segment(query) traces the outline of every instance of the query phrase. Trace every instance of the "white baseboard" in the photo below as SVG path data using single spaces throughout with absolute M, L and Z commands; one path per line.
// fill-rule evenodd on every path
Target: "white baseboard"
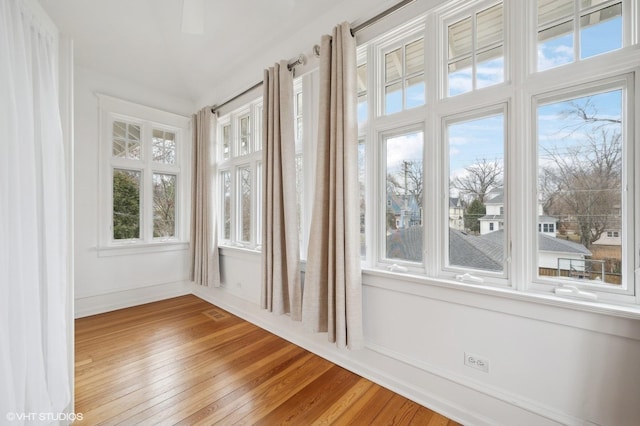
M 369 348 L 355 351 L 340 350 L 332 343 L 328 342 L 326 333 L 308 333 L 303 330 L 301 323 L 292 321 L 285 315 L 274 315 L 245 300 L 231 294 L 224 289 L 209 288 L 194 286 L 194 295 L 203 299 L 328 360 L 437 412 L 465 425 L 485 425 L 510 424 L 504 418 L 512 418 L 516 412 L 522 412 L 520 424 L 558 424 L 542 417 L 540 418 L 513 405 L 431 373 Z M 502 412 L 500 416 L 494 418 L 477 411 L 470 410 L 468 406 L 481 406 Z M 461 404 L 466 401 L 473 401 L 473 404 Z M 450 399 L 447 395 L 455 396 Z
M 192 293 L 192 284 L 187 281 L 181 281 L 177 282 L 164 283 L 102 294 L 75 298 L 75 318 L 79 318 L 148 303 Z

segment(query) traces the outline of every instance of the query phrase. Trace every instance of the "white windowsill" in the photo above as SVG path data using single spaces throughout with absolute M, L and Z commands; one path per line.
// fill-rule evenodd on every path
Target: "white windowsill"
M 463 282 L 433 278 L 407 273 L 397 273 L 378 269 L 362 268 L 363 277 L 377 277 L 410 284 L 400 286 L 396 288 L 377 282 L 367 282 L 366 285 L 387 289 L 393 291 L 398 291 L 420 296 L 433 297 L 433 292 L 431 287 L 435 287 L 473 294 L 479 294 L 504 299 L 585 312 L 635 320 L 640 320 L 640 307 L 627 305 L 618 305 L 605 302 L 594 302 L 558 296 L 550 293 L 544 293 L 519 291 L 508 288 L 492 287 Z M 499 307 L 488 305 L 477 299 L 470 298 L 464 303 L 482 308 L 504 312 Z M 519 314 L 529 317 L 538 315 L 531 315 L 521 311 Z
M 98 257 L 106 257 L 154 253 L 161 252 L 180 251 L 189 250 L 189 242 L 181 241 L 156 241 L 158 242 L 144 243 L 134 242 L 108 246 L 97 247 Z

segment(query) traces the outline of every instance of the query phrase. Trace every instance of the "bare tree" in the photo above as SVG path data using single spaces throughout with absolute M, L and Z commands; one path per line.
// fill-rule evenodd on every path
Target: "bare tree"
M 544 206 L 548 214 L 567 217 L 574 224 L 579 235 L 581 244 L 588 248 L 610 227 L 615 208 L 619 207 L 621 202 L 621 186 L 622 158 L 621 135 L 619 131 L 600 127 L 595 133 L 585 134 L 585 143 L 575 146 L 570 146 L 560 150 L 556 147 L 552 149 L 543 149 L 550 162 L 541 168 L 540 181 Z
M 407 195 L 414 198 L 418 208 L 422 208 L 423 204 L 423 170 L 422 165 L 411 161 L 404 161 L 402 168 L 398 173 L 394 174 L 389 173 L 387 176 L 387 191 L 402 196 Z
M 497 160 L 489 161 L 484 158 L 465 168 L 466 174 L 461 177 L 457 177 L 450 181 L 450 185 L 459 191 L 461 195 L 465 196 L 469 202 L 475 199 L 479 200 L 480 203 L 484 204 L 486 195 L 492 190 L 502 188 L 503 184 L 503 167 Z

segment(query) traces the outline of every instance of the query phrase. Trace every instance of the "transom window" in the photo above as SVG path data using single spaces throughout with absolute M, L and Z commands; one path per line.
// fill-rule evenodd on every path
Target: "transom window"
M 414 108 L 425 104 L 424 45 L 424 40 L 420 38 L 406 42 L 397 47 L 390 48 L 383 53 L 383 61 L 384 66 L 383 75 L 383 87 L 384 107 L 383 111 L 385 115 L 396 113 L 406 109 Z M 359 72 L 366 74 L 366 65 Z M 360 102 L 366 102 L 366 94 L 360 93 L 365 96 Z
M 538 0 L 537 5 L 537 69 L 541 71 L 574 62 L 579 58 L 580 60 L 621 48 L 623 44 L 623 3 L 619 0 L 610 1 L 602 0 Z
M 447 25 L 447 92 L 448 96 L 453 96 L 504 82 L 504 15 L 502 2 L 489 7 L 476 11 L 465 17 Z

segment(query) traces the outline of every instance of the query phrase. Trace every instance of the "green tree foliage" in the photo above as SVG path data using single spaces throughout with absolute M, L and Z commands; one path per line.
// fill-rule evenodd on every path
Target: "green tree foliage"
M 114 170 L 113 183 L 113 239 L 123 239 L 140 238 L 140 191 L 139 172 L 122 170 Z
M 484 204 L 477 198 L 470 203 L 465 211 L 464 217 L 465 229 L 471 232 L 478 234 L 480 231 L 480 224 L 479 219 L 486 214 L 486 208 Z

